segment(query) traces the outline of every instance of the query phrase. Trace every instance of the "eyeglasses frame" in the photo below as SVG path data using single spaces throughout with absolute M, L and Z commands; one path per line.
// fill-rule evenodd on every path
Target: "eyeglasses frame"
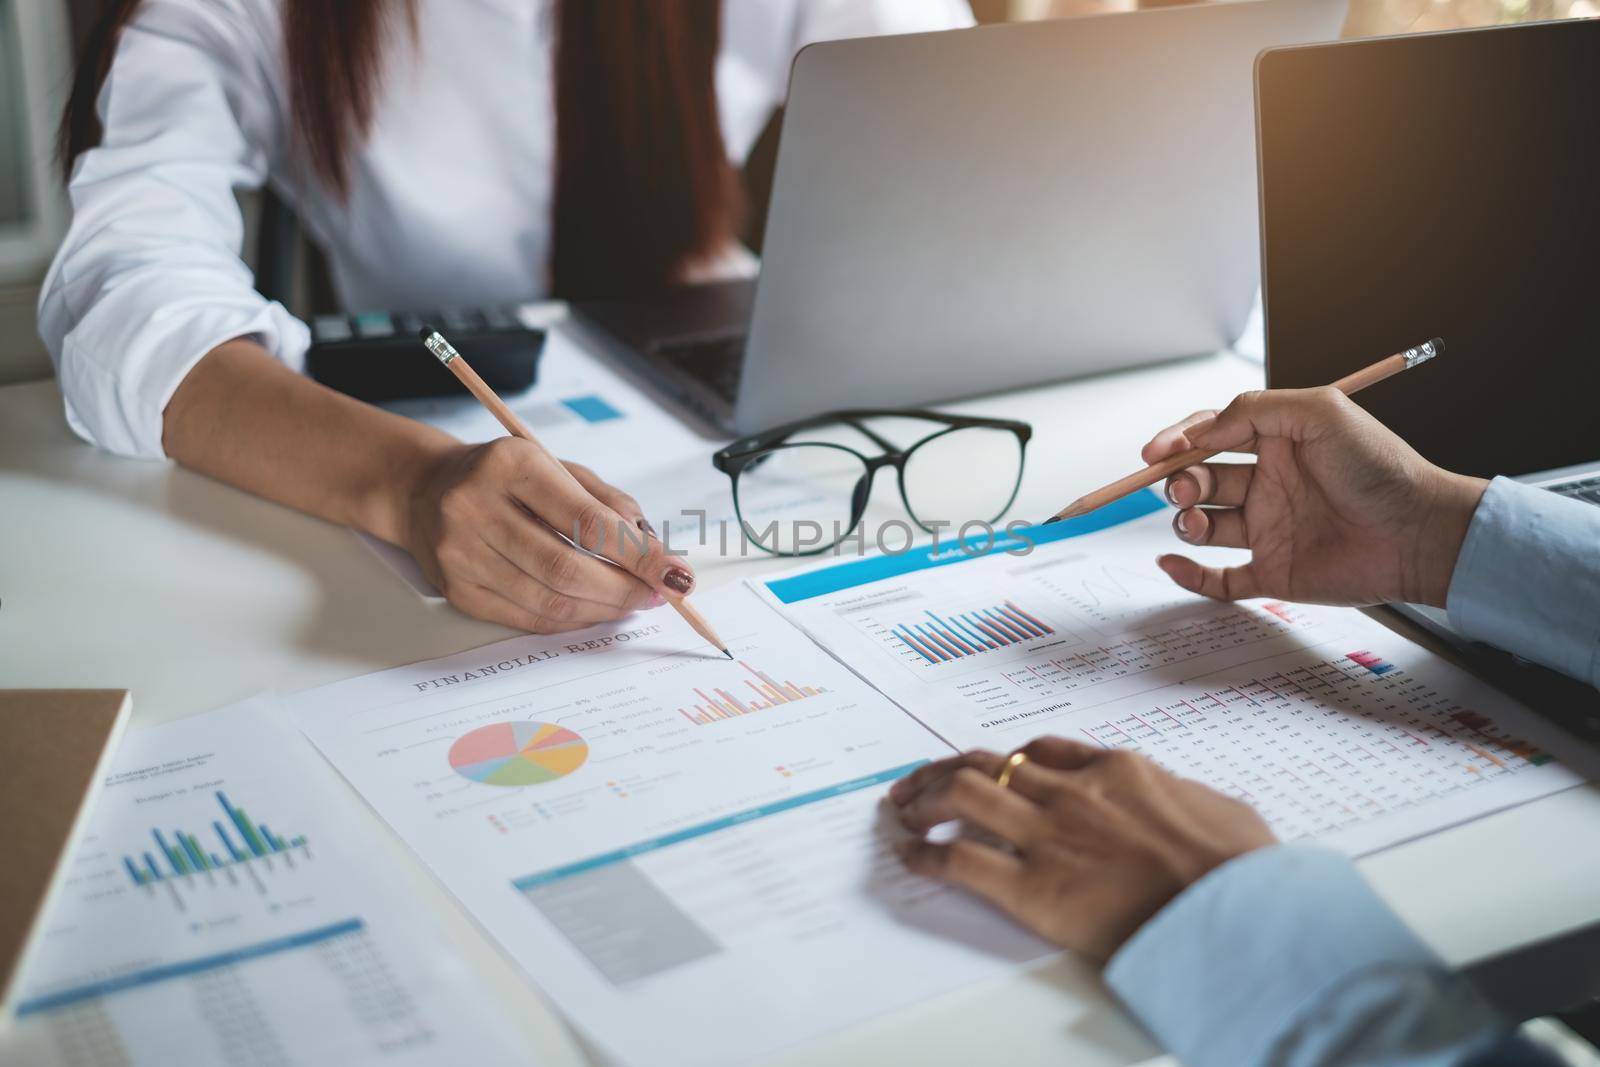
M 830 412 L 795 421 L 737 440 L 712 454 L 712 467 L 730 476 L 737 520 L 748 534 L 751 528 L 743 517 L 739 501 L 739 479 L 742 472 L 784 445 L 793 435 L 815 427 L 840 424 L 850 426 L 884 451 L 880 456 L 870 457 L 848 446 L 825 442 L 810 443 L 815 447 L 833 448 L 855 455 L 865 466 L 865 475 L 852 494 L 850 527 L 831 542 L 803 552 L 782 552 L 768 547 L 757 537 L 753 538 L 758 547 L 772 555 L 797 558 L 820 554 L 842 543 L 860 525 L 879 469 L 893 466 L 903 507 L 920 528 L 933 534 L 938 532 L 924 523 L 910 504 L 904 481 L 905 466 L 911 454 L 930 441 L 960 430 L 978 428 L 1008 431 L 1017 436 L 1020 454 L 1017 480 L 996 518 L 1008 511 L 1020 490 L 1032 425 L 1020 420 L 950 414 L 925 409 L 861 408 Z M 901 449 L 862 423 L 873 418 L 921 419 L 944 426 Z

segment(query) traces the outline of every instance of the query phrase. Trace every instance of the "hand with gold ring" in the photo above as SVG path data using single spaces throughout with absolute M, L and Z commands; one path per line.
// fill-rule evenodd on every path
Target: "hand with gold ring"
M 964 887 L 995 904 L 1041 937 L 1104 962 L 1141 926 L 1187 886 L 1230 859 L 1274 842 L 1271 831 L 1251 807 L 1194 781 L 1175 776 L 1141 756 L 1059 738 L 1041 738 L 1007 757 L 976 750 L 922 767 L 894 784 L 889 798 L 902 824 L 916 836 L 901 846 L 901 857 L 910 870 Z M 925 840 L 929 829 L 954 820 L 987 832 L 1000 840 L 994 845 L 965 836 L 944 844 Z
M 1020 749 L 1012 753 L 1002 766 L 996 777 L 997 784 L 1001 789 L 1009 788 L 1010 781 L 1017 767 L 1028 760 L 1026 750 Z

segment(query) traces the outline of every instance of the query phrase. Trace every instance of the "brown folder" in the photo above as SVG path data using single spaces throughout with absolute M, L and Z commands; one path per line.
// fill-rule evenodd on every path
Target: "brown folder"
M 127 690 L 0 690 L 0 837 L 6 859 L 0 865 L 0 1017 L 9 1014 L 17 993 L 16 978 L 39 938 L 43 919 L 61 880 L 58 876 L 69 858 L 132 708 Z

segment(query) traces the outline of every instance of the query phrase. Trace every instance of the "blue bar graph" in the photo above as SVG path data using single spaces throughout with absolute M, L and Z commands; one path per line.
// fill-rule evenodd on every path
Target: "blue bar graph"
M 298 849 L 304 858 L 309 858 L 308 840 L 303 834 L 286 838 L 271 832 L 266 825 L 254 823 L 244 810 L 235 806 L 221 790 L 213 794 L 227 819 L 212 819 L 210 827 L 221 847 L 221 852 L 206 847 L 197 836 L 182 829 L 151 828 L 150 834 L 157 850 L 123 857 L 124 866 L 134 885 L 141 887 L 223 870 L 260 859 L 281 855 L 287 860 L 290 853 Z M 242 848 L 235 840 L 235 836 L 243 842 Z M 158 856 L 165 864 L 158 863 Z
M 1008 599 L 999 605 L 964 612 L 939 614 L 932 611 L 924 611 L 925 619 L 896 624 L 890 631 L 899 644 L 928 665 L 941 664 L 1051 636 L 1056 630 L 1040 618 Z
M 237 862 L 245 859 L 245 853 L 236 847 L 224 829 L 220 821 L 213 821 L 212 826 L 217 835 L 224 845 L 232 859 Z

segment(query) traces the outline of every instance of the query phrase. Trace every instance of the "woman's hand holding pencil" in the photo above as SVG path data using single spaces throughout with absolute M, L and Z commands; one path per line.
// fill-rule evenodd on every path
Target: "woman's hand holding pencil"
M 686 576 L 684 593 L 693 586 L 693 575 L 684 562 L 665 555 L 661 545 L 639 525 L 643 518 L 637 502 L 581 466 L 563 463 L 534 442 L 508 437 L 477 445 L 457 445 L 439 456 L 426 482 L 412 500 L 405 545 L 428 578 L 456 606 L 469 614 L 528 632 L 555 633 L 617 619 L 633 611 L 664 604 L 671 570 Z M 576 528 L 614 565 L 573 547 L 570 538 Z
M 452 603 L 471 614 L 530 632 L 555 633 L 611 621 L 641 608 L 670 604 L 702 638 L 731 660 L 727 646 L 687 599 L 696 582 L 688 563 L 669 554 L 647 522 L 637 502 L 584 467 L 556 459 L 437 330 L 423 328 L 421 342 L 495 416 L 510 436 L 477 446 L 460 446 L 444 454 L 416 498 L 405 544 L 426 574 Z

